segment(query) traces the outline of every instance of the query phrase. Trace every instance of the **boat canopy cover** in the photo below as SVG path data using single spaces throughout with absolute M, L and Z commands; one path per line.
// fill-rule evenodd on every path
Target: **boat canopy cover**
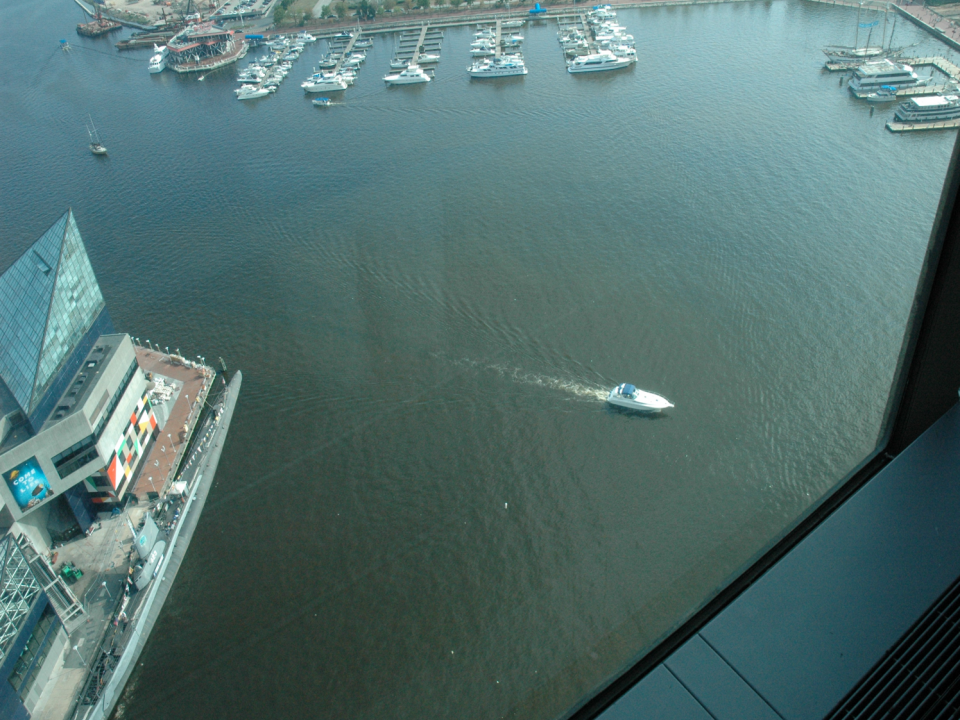
M 894 86 L 888 85 L 883 85 L 882 84 L 881 89 L 889 91 L 895 91 L 898 89 Z
M 621 394 L 626 395 L 633 395 L 636 391 L 635 385 L 627 384 L 623 384 Z

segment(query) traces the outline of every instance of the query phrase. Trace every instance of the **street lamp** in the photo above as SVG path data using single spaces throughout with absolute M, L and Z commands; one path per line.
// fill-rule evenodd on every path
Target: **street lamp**
M 89 667 L 83 658 L 79 650 L 79 649 L 78 645 L 74 645 L 73 650 L 77 652 L 78 656 L 80 659 L 82 664 L 89 670 Z

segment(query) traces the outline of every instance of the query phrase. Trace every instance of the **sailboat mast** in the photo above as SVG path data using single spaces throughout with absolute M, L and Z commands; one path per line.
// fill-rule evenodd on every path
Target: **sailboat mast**
M 858 48 L 859 36 L 860 20 L 862 9 L 862 2 L 858 6 L 857 26 L 855 40 L 855 49 Z

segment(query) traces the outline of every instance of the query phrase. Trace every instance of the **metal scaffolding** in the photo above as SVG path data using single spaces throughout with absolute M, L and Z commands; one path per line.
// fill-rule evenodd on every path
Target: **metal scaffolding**
M 4 538 L 0 539 L 0 663 L 5 658 L 11 641 L 17 634 L 24 619 L 41 591 L 41 587 L 30 568 L 29 564 L 12 534 L 8 533 Z

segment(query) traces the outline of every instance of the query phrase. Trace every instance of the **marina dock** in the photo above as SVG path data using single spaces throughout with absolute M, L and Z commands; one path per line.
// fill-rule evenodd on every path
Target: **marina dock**
M 939 130 L 960 129 L 960 119 L 953 119 L 953 120 L 923 123 L 902 123 L 893 121 L 886 123 L 886 127 L 890 132 L 898 133 L 928 130 Z
M 349 56 L 362 33 L 358 32 L 351 37 L 343 48 L 335 47 L 335 44 L 331 40 L 330 44 L 332 52 L 340 54 L 335 66 L 334 70 L 335 74 L 340 72 L 344 61 Z
M 441 29 L 432 26 L 428 23 L 424 23 L 420 27 L 401 31 L 395 56 L 398 60 L 405 61 L 407 65 L 420 64 L 420 56 L 427 53 L 439 55 L 441 49 L 443 34 Z

